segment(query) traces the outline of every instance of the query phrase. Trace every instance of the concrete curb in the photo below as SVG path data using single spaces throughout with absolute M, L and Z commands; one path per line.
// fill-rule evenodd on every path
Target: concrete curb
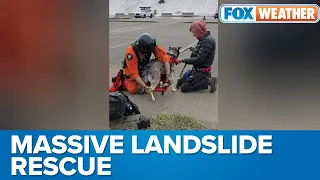
M 109 22 L 132 22 L 147 23 L 160 23 L 157 21 L 140 21 L 128 20 L 114 19 L 110 20 L 112 19 L 109 19 Z
M 119 18 L 109 18 L 109 20 L 115 20 L 128 19 L 132 19 L 129 17 L 121 17 L 123 18 L 117 17 Z
M 218 21 L 216 22 L 206 22 L 206 24 L 218 24 L 220 22 Z M 187 22 L 178 22 L 181 23 L 190 23 L 191 24 L 193 22 L 189 21 Z

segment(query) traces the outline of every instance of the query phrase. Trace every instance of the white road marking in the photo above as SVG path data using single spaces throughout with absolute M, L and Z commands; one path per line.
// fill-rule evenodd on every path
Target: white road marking
M 183 52 L 192 46 L 199 41 L 197 39 L 196 41 L 190 44 L 186 47 L 179 51 L 182 52 Z
M 174 23 L 163 24 L 150 26 L 136 27 L 131 27 L 126 29 L 126 28 L 111 30 L 110 33 L 112 35 L 123 33 L 128 32 L 139 30 L 149 28 L 158 27 L 165 26 L 169 25 L 176 24 L 176 22 Z
M 129 44 L 134 42 L 135 41 L 132 41 L 125 43 L 114 46 L 110 47 L 109 50 L 114 48 L 118 47 Z
M 152 26 L 146 26 L 137 28 L 139 27 L 126 27 L 110 30 L 113 31 L 113 30 L 116 32 L 112 32 L 109 34 L 120 34 L 120 33 L 133 31 L 147 28 L 156 27 L 166 26 L 168 25 L 177 24 L 175 23 L 167 23 L 169 24 L 164 24 Z M 129 42 L 113 46 L 109 48 L 109 50 L 112 49 L 123 46 L 124 45 L 126 45 L 134 42 L 135 41 L 131 41 Z M 127 29 L 129 28 L 134 28 L 132 29 Z M 120 30 L 123 29 L 122 31 Z
M 125 43 L 113 46 L 109 48 L 109 50 L 112 49 L 123 46 L 124 45 L 130 44 L 134 42 L 135 41 L 131 41 L 126 43 Z M 195 44 L 196 42 L 197 44 L 198 40 L 194 42 L 188 45 L 188 46 L 181 50 L 181 52 L 184 51 Z
M 141 26 L 128 26 L 130 27 L 126 27 L 111 29 L 110 32 L 115 31 L 121 30 L 124 29 L 139 28 L 141 28 Z

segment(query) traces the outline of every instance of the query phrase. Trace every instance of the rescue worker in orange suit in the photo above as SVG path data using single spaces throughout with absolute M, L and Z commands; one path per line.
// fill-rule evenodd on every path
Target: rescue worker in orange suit
M 156 40 L 147 33 L 142 33 L 137 40 L 126 49 L 125 54 L 124 67 L 123 67 L 125 75 L 124 88 L 131 94 L 136 94 L 142 92 L 142 90 L 150 88 L 150 87 L 146 85 L 143 81 L 140 76 L 144 67 L 150 60 L 152 53 L 159 61 L 163 62 L 166 70 L 166 78 L 169 79 L 170 77 L 170 57 L 166 54 L 166 50 L 162 47 L 156 44 Z

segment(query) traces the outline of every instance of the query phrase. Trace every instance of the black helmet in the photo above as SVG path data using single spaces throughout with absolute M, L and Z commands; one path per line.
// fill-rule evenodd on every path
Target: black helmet
M 155 39 L 151 37 L 152 36 L 147 33 L 142 33 L 144 34 L 141 34 L 136 42 L 136 45 L 139 51 L 145 54 L 151 54 L 153 51 L 156 45 L 156 43 Z

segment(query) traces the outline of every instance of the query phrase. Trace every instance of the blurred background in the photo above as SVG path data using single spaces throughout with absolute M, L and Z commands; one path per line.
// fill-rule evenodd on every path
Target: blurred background
M 320 90 L 319 35 L 319 24 L 225 24 L 219 23 L 219 75 L 220 79 L 219 84 L 219 129 L 320 129 L 320 98 L 319 94 Z M 239 1 L 231 0 L 219 1 L 219 5 L 228 3 L 249 4 L 265 3 L 270 4 L 320 4 L 316 1 L 303 0 L 243 0 Z
M 87 1 L 33 0 L 2 0 L 0 4 L 0 75 L 1 129 L 108 129 L 108 28 L 108 1 L 101 1 L 97 0 Z
M 108 1 L 90 0 L 67 1 L 53 0 L 1 0 L 0 5 L 0 124 L 1 129 L 108 129 L 108 16 Z M 319 24 L 225 24 L 219 23 L 219 121 L 218 128 L 223 129 L 320 129 L 319 115 L 320 99 L 319 92 L 320 88 L 319 37 Z M 219 1 L 219 5 L 226 3 L 317 3 L 306 0 L 280 0 L 276 1 L 246 0 L 239 1 L 231 0 Z

